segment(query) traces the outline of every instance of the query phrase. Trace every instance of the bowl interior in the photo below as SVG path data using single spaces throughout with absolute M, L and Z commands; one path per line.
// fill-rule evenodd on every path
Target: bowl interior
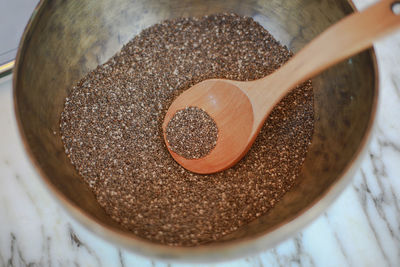
M 345 0 L 242 1 L 238 0 L 170 0 L 166 1 L 144 0 L 50 1 L 44 0 L 26 30 L 19 53 L 14 80 L 16 110 L 17 118 L 24 141 L 30 155 L 45 181 L 70 212 L 80 221 L 86 224 L 91 223 L 94 231 L 101 235 L 109 237 L 120 244 L 137 250 L 139 243 L 144 248 L 148 245 L 154 250 L 141 252 L 152 255 L 162 248 L 165 257 L 181 254 L 178 248 L 168 248 L 149 244 L 122 230 L 100 207 L 65 155 L 59 132 L 59 118 L 66 97 L 71 87 L 88 72 L 111 57 L 126 43 L 144 28 L 166 19 L 185 16 L 194 16 L 225 12 L 232 12 L 252 17 L 273 34 L 276 38 L 295 52 L 330 25 L 352 11 L 351 5 Z M 219 241 L 209 245 L 212 249 L 202 249 L 202 254 L 245 242 L 250 243 L 262 236 L 264 249 L 289 233 L 297 230 L 305 223 L 294 223 L 316 203 L 323 203 L 312 217 L 321 212 L 332 200 L 325 197 L 330 190 L 337 187 L 339 183 L 348 178 L 343 175 L 354 162 L 364 144 L 374 117 L 377 94 L 374 56 L 370 50 L 345 61 L 314 78 L 315 129 L 310 148 L 300 176 L 298 185 L 270 212 Z M 274 239 L 267 236 L 290 222 L 292 227 Z M 193 251 L 198 248 L 189 248 L 185 253 L 189 250 Z

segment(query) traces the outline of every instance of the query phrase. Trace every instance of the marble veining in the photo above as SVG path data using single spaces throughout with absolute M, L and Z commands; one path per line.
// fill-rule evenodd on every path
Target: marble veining
M 400 110 L 400 32 L 375 44 L 380 72 L 380 99 L 377 125 L 371 144 L 359 170 L 356 174 L 352 183 L 326 212 L 301 232 L 271 249 L 254 256 L 220 264 L 206 265 L 197 264 L 192 266 L 383 266 L 400 266 L 400 122 L 399 118 Z M 8 77 L 0 81 L 0 262 L 0 266 L 188 266 L 184 264 L 177 264 L 155 261 L 125 251 L 99 238 L 83 228 L 65 213 L 45 188 L 24 152 L 17 130 L 12 104 L 11 79 Z M 361 8 L 375 1 L 365 0 L 356 0 L 357 6 Z

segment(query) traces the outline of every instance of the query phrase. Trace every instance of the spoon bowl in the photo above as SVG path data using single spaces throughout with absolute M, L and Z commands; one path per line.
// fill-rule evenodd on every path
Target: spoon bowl
M 231 167 L 246 153 L 251 146 L 249 141 L 252 137 L 254 116 L 253 115 L 253 106 L 245 92 L 240 89 L 234 81 L 214 79 L 216 80 L 207 80 L 195 85 L 181 94 L 171 105 L 167 112 L 162 126 L 164 130 L 164 138 L 167 144 L 166 134 L 165 130 L 168 123 L 177 111 L 192 106 L 196 106 L 206 111 L 214 120 L 218 128 L 218 139 L 215 148 L 207 155 L 200 159 L 187 159 L 167 147 L 172 156 L 178 163 L 196 173 L 212 173 L 221 170 L 220 166 Z

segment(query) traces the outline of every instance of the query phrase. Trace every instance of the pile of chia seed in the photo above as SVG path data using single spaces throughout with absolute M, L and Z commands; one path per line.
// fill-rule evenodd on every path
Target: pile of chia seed
M 60 122 L 62 138 L 66 153 L 105 211 L 126 230 L 130 230 L 138 236 L 159 243 L 176 246 L 193 246 L 213 241 L 236 230 L 270 210 L 294 184 L 306 155 L 313 131 L 313 93 L 311 82 L 307 82 L 295 89 L 274 108 L 250 151 L 237 165 L 225 171 L 210 175 L 201 175 L 188 172 L 174 161 L 166 148 L 161 127 L 167 108 L 180 93 L 201 81 L 212 78 L 223 78 L 237 80 L 254 80 L 270 74 L 290 58 L 290 52 L 278 42 L 260 25 L 250 18 L 231 14 L 219 14 L 195 18 L 183 18 L 165 21 L 144 30 L 107 62 L 91 72 L 73 87 L 65 103 Z

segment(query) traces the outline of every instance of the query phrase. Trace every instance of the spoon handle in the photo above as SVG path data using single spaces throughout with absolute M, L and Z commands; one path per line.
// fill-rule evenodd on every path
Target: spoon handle
M 250 93 L 252 99 L 258 99 L 258 103 L 260 108 L 271 103 L 271 99 L 266 99 L 270 93 L 266 94 L 266 90 L 273 90 L 277 102 L 290 90 L 297 85 L 314 76 L 331 66 L 371 46 L 375 40 L 392 32 L 400 26 L 400 16 L 396 10 L 400 7 L 400 0 L 382 0 L 376 4 L 360 12 L 356 12 L 346 17 L 327 29 L 313 40 L 300 51 L 282 67 L 274 73 L 262 79 L 256 81 L 257 85 L 253 87 L 254 91 Z

